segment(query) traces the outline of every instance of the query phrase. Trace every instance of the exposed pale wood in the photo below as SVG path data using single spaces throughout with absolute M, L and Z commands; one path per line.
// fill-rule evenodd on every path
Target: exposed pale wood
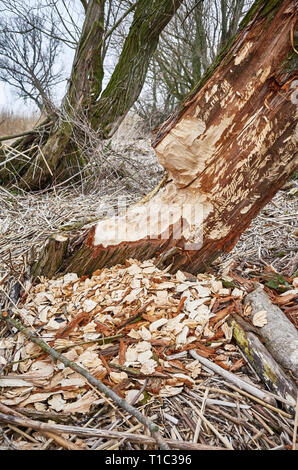
M 293 50 L 289 34 L 297 16 L 297 0 L 285 0 L 271 6 L 266 2 L 255 2 L 254 12 L 234 40 L 230 49 L 226 50 L 210 72 L 208 80 L 203 81 L 176 113 L 168 119 L 158 131 L 153 142 L 158 159 L 168 173 L 167 181 L 152 197 L 128 209 L 125 214 L 118 217 L 100 221 L 91 230 L 81 245 L 63 264 L 62 271 L 74 271 L 80 274 L 92 273 L 95 269 L 122 263 L 128 258 L 147 259 L 155 257 L 160 266 L 171 265 L 171 272 L 180 269 L 193 273 L 204 270 L 220 253 L 230 251 L 250 222 L 286 181 L 297 166 L 297 108 L 291 87 L 297 75 L 297 68 L 284 69 Z
M 245 303 L 250 303 L 252 308 L 251 317 L 258 311 L 265 310 L 267 318 L 267 324 L 258 329 L 259 334 L 263 339 L 266 347 L 276 361 L 286 370 L 289 370 L 298 380 L 298 332 L 294 326 L 278 306 L 272 304 L 268 296 L 261 286 L 259 287 L 245 297 Z

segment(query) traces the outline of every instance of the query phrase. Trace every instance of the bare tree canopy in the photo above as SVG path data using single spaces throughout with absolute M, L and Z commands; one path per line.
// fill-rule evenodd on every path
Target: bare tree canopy
M 202 77 L 219 53 L 233 37 L 237 31 L 241 19 L 252 4 L 254 0 L 209 0 L 199 1 L 187 0 L 181 7 L 161 35 L 158 47 L 151 60 L 143 92 L 135 106 L 136 111 L 146 120 L 150 128 L 154 128 L 164 120 L 186 96 Z
M 33 12 L 28 12 L 28 16 L 26 20 L 20 16 L 16 15 L 8 19 L 0 18 L 0 80 L 12 86 L 16 91 L 18 96 L 25 101 L 31 99 L 41 111 L 45 110 L 50 112 L 53 106 L 53 97 L 56 87 L 64 79 L 61 67 L 58 68 L 57 63 L 61 49 L 61 45 L 60 41 L 54 38 L 56 31 L 55 26 L 53 21 L 51 26 L 52 36 L 47 37 L 42 33 L 46 20 L 40 13 L 38 15 Z

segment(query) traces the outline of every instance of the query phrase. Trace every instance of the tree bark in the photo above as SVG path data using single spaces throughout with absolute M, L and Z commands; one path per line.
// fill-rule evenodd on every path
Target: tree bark
M 142 89 L 146 76 L 150 60 L 157 47 L 160 34 L 183 2 L 183 0 L 139 0 L 135 12 L 132 24 L 128 35 L 125 41 L 120 58 L 108 84 L 97 103 L 95 103 L 90 117 L 93 129 L 99 128 L 105 137 L 111 137 L 114 133 L 138 97 Z
M 124 45 L 117 65 L 105 90 L 102 93 L 103 67 L 102 49 L 104 38 L 104 1 L 90 0 L 88 6 L 81 36 L 74 60 L 68 90 L 62 104 L 62 113 L 52 117 L 52 123 L 48 132 L 42 136 L 38 131 L 37 138 L 24 139 L 16 144 L 16 150 L 25 153 L 30 157 L 27 161 L 22 157 L 5 164 L 6 154 L 0 147 L 0 183 L 18 182 L 19 186 L 25 189 L 38 189 L 64 180 L 78 173 L 86 164 L 84 156 L 80 154 L 73 137 L 77 132 L 82 132 L 81 128 L 75 124 L 83 118 L 94 129 L 98 131 L 100 137 L 107 138 L 112 136 L 139 95 L 144 83 L 150 59 L 157 46 L 160 33 L 168 23 L 184 0 L 139 0 L 136 7 L 132 24 Z
M 165 260 L 164 266 L 171 264 L 171 272 L 182 269 L 192 273 L 203 271 L 220 254 L 231 250 L 251 221 L 282 186 L 297 166 L 297 105 L 293 86 L 297 77 L 297 61 L 292 40 L 297 19 L 297 0 L 272 1 L 257 0 L 243 21 L 240 30 L 229 47 L 221 55 L 180 109 L 163 124 L 156 134 L 153 143 L 156 153 L 168 176 L 164 184 L 137 205 L 130 208 L 122 215 L 102 221 L 92 228 L 82 245 L 65 260 L 61 270 L 74 271 L 80 274 L 91 273 L 96 269 L 124 262 L 127 258 L 146 259 L 154 257 Z
M 243 352 L 248 361 L 264 384 L 265 384 L 270 391 L 286 400 L 292 408 L 295 408 L 297 396 L 297 388 L 294 382 L 285 372 L 282 368 L 275 360 L 263 344 L 258 337 L 259 330 L 257 333 L 250 331 L 250 325 L 240 317 L 233 315 L 229 322 L 233 328 L 233 335 L 237 343 Z
M 257 311 L 266 310 L 267 324 L 258 329 L 260 335 L 264 342 L 267 349 L 278 363 L 286 370 L 290 370 L 294 377 L 298 380 L 298 333 L 296 329 L 279 307 L 275 305 L 274 306 L 261 286 L 246 296 L 245 303 L 250 303 L 252 308 L 252 317 Z
M 54 276 L 59 269 L 62 263 L 65 256 L 69 240 L 66 236 L 56 234 L 51 237 L 48 241 L 45 247 L 42 251 L 37 262 L 33 265 L 31 269 L 31 273 L 34 278 L 41 276 L 41 275 L 50 278 Z

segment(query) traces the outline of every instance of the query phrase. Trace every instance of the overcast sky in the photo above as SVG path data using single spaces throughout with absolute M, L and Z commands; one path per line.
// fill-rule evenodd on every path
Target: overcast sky
M 30 99 L 25 104 L 22 99 L 18 98 L 16 93 L 13 87 L 0 81 L 0 110 L 4 108 L 18 113 L 25 114 L 34 112 L 39 110 Z M 63 46 L 61 54 L 58 63 L 59 68 L 63 63 L 63 69 L 65 77 L 69 77 L 73 60 L 74 50 Z M 64 82 L 56 86 L 55 91 L 57 104 L 60 102 L 64 95 L 66 86 L 66 80 Z M 26 0 L 24 4 L 32 6 L 32 11 L 34 10 L 34 6 L 42 4 L 42 0 Z M 67 2 L 74 5 L 81 5 L 78 0 L 72 0 L 72 2 Z M 7 15 L 7 12 L 2 12 L 0 13 Z M 1 0 L 0 5 L 1 7 Z

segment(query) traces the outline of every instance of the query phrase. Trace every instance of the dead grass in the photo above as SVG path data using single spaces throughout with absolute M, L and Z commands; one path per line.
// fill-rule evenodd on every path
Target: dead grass
M 189 282 L 184 274 L 179 272 L 174 275 L 159 270 L 151 261 L 139 262 L 129 261 L 126 266 L 116 266 L 96 272 L 92 277 L 86 279 L 70 273 L 57 280 L 41 279 L 40 285 L 28 285 L 16 308 L 12 308 L 11 315 L 37 335 L 16 334 L 14 324 L 18 329 L 20 323 L 10 320 L 11 331 L 4 323 L 0 343 L 0 407 L 3 430 L 0 440 L 0 448 L 24 450 L 56 450 L 61 447 L 85 450 L 151 450 L 156 444 L 152 438 L 149 443 L 135 413 L 137 409 L 159 427 L 162 439 L 175 449 L 200 450 L 206 448 L 225 448 L 239 450 L 293 449 L 295 428 L 292 399 L 286 411 L 263 400 L 270 397 L 232 339 L 232 330 L 225 322 L 232 308 L 244 313 L 243 300 L 247 292 L 243 284 L 239 283 L 237 289 L 225 289 L 222 282 L 211 275 L 200 274 Z M 63 353 L 62 364 L 49 357 L 45 359 L 39 347 L 41 340 L 51 344 L 53 348 Z M 117 408 L 111 400 L 111 389 L 136 408 L 129 411 L 126 405 Z M 64 436 L 64 441 L 43 434 L 50 418 L 52 423 L 50 430 Z M 233 374 L 228 378 L 214 369 L 214 362 Z M 6 420 L 14 412 L 19 413 L 20 422 Z M 66 428 L 57 427 L 59 422 L 72 425 Z M 278 403 L 284 403 L 283 399 L 275 396 Z M 102 384 L 110 388 L 103 393 Z M 252 387 L 248 395 L 245 385 Z M 100 382 L 96 383 L 92 380 L 95 375 Z M 23 387 L 18 387 L 18 381 L 22 380 Z M 194 305 L 199 299 L 200 309 Z M 20 432 L 19 425 L 27 431 Z M 84 368 L 77 371 L 77 364 Z
M 38 114 L 32 114 L 16 113 L 10 110 L 4 108 L 0 110 L 0 136 L 4 136 L 9 135 L 21 133 L 26 131 L 32 129 L 34 125 L 35 125 L 39 118 Z
M 12 288 L 18 279 L 22 281 L 30 263 L 50 235 L 62 231 L 80 235 L 99 218 L 108 214 L 109 210 L 117 210 L 120 198 L 129 204 L 139 199 L 151 190 L 161 178 L 163 173 L 150 146 L 150 136 L 143 136 L 141 122 L 123 122 L 108 151 L 107 156 L 113 164 L 113 170 L 104 178 L 82 178 L 80 183 L 56 186 L 50 190 L 33 193 L 20 192 L 13 188 L 9 190 L 0 187 L 0 301 L 6 309 L 9 299 L 14 297 Z M 222 442 L 212 430 L 216 428 L 219 433 L 229 439 L 235 449 L 292 449 L 293 420 L 256 403 L 209 370 L 203 368 L 201 375 L 192 391 L 187 388 L 178 396 L 164 398 L 161 402 L 152 397 L 138 408 L 161 426 L 164 438 L 211 445 L 222 446 Z M 279 271 L 295 268 L 295 254 L 297 250 L 297 238 L 296 217 L 297 197 L 293 191 L 298 185 L 294 180 L 291 186 L 280 191 L 251 224 L 231 253 L 220 258 L 214 266 L 214 270 L 223 268 L 224 264 L 235 261 L 244 271 L 253 267 L 260 271 L 269 264 Z M 136 432 L 139 426 L 133 418 L 114 407 L 102 396 L 100 406 L 81 419 L 71 416 L 71 424 L 119 431 L 123 436 L 118 439 L 104 439 L 94 436 L 84 440 L 76 439 L 74 435 L 68 439 L 84 449 L 140 449 L 139 445 L 125 441 L 125 432 Z M 39 433 L 18 435 L 11 427 L 5 427 L 4 439 L 0 443 L 0 449 L 38 449 L 57 448 L 51 440 L 40 440 Z M 259 381 L 248 367 L 241 372 L 245 379 L 260 386 Z M 40 417 L 35 410 L 29 410 L 33 419 L 48 419 L 48 414 Z M 208 422 L 200 420 L 206 405 Z M 6 337 L 7 332 L 5 328 L 0 335 L 0 340 Z M 94 159 L 94 174 L 99 165 Z M 241 359 L 236 350 L 235 360 Z M 61 412 L 61 419 L 66 416 Z M 10 127 L 6 132 L 12 132 Z M 17 130 L 22 132 L 25 128 Z

